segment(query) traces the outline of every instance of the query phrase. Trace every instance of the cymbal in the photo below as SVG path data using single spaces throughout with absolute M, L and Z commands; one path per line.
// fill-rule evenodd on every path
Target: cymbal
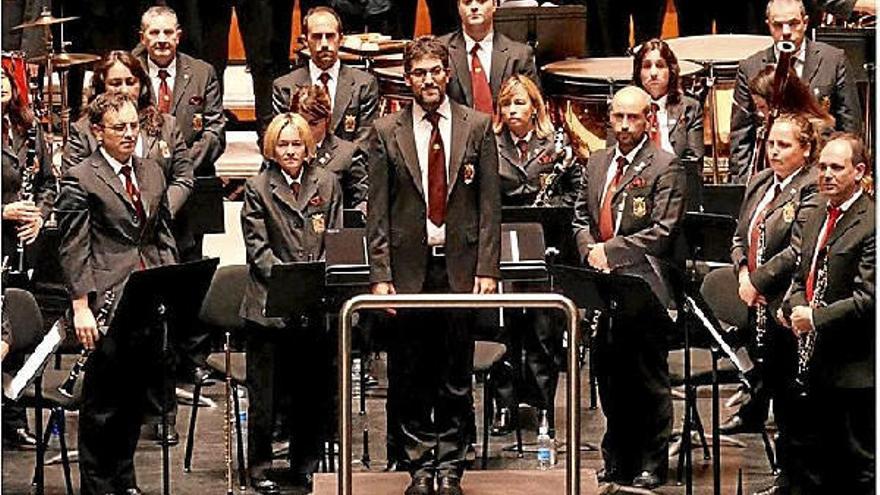
M 85 53 L 60 53 L 52 55 L 52 61 L 53 67 L 63 69 L 71 66 L 90 63 L 99 60 L 101 57 L 97 55 Z M 29 62 L 42 64 L 46 62 L 48 56 L 42 55 L 30 59 Z
M 13 27 L 12 30 L 17 30 L 36 27 L 42 27 L 66 22 L 80 18 L 76 16 L 57 18 L 50 14 L 40 15 L 40 16 L 33 20 Z

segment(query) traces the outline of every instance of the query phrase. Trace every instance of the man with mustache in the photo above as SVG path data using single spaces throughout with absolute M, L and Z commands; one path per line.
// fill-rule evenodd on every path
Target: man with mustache
M 378 86 L 374 77 L 368 73 L 342 65 L 339 59 L 339 48 L 342 43 L 343 31 L 341 20 L 334 10 L 328 7 L 321 6 L 310 9 L 303 19 L 303 32 L 309 48 L 310 58 L 307 65 L 276 79 L 273 84 L 272 106 L 274 115 L 296 110 L 292 105 L 299 88 L 310 85 L 319 85 L 325 88 L 331 99 L 332 114 L 329 125 L 330 132 L 342 139 L 354 142 L 366 151 L 367 147 L 366 141 L 377 113 L 378 97 Z
M 445 91 L 449 80 L 449 57 L 445 45 L 432 36 L 422 36 L 406 46 L 404 54 L 405 81 L 413 90 L 414 103 L 411 107 L 378 119 L 370 154 L 370 182 L 367 226 L 372 292 L 378 295 L 401 293 L 495 293 L 499 277 L 501 202 L 496 145 L 490 117 L 450 101 Z M 399 310 L 389 343 L 389 434 L 396 438 L 412 479 L 405 495 L 462 495 L 461 483 L 469 441 L 466 434 L 472 406 L 471 385 L 474 347 L 471 332 L 470 311 Z
M 79 441 L 81 493 L 87 495 L 121 494 L 139 495 L 133 462 L 142 418 L 148 377 L 158 372 L 156 359 L 132 339 L 100 334 L 95 316 L 104 303 L 106 290 L 112 290 L 118 302 L 129 275 L 134 271 L 175 263 L 176 250 L 170 228 L 170 212 L 165 194 L 165 176 L 157 162 L 134 156 L 140 122 L 135 106 L 126 94 L 106 93 L 98 96 L 89 106 L 88 119 L 101 145 L 89 158 L 67 171 L 56 206 L 61 237 L 59 254 L 73 308 L 73 322 L 79 342 L 87 349 L 95 350 L 89 361 L 83 388 L 83 401 L 79 416 Z
M 502 83 L 513 74 L 521 74 L 528 77 L 540 86 L 532 48 L 525 44 L 514 41 L 502 34 L 494 32 L 493 20 L 496 8 L 493 0 L 456 0 L 462 29 L 439 38 L 448 47 L 452 69 L 447 91 L 453 101 L 491 115 Z
M 648 137 L 646 130 L 651 97 L 641 88 L 629 86 L 616 93 L 611 104 L 610 118 L 616 137 L 616 146 L 592 154 L 586 167 L 575 207 L 574 233 L 580 254 L 585 264 L 597 270 L 640 277 L 646 281 L 659 301 L 668 308 L 674 308 L 675 294 L 672 271 L 684 268 L 684 250 L 681 226 L 685 210 L 686 183 L 684 170 L 675 156 L 657 147 Z M 595 365 L 601 403 L 608 425 L 601 445 L 605 468 L 599 475 L 600 481 L 623 483 L 650 489 L 662 484 L 668 476 L 668 445 L 672 424 L 672 409 L 667 361 L 667 325 L 658 325 L 656 314 L 640 318 L 615 317 L 614 336 L 605 331 L 596 342 L 598 360 Z

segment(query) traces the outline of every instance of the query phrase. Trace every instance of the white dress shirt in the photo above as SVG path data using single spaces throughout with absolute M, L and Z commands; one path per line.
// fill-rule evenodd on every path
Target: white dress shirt
M 479 43 L 480 47 L 477 54 L 481 65 L 486 74 L 487 81 L 490 81 L 492 58 L 492 54 L 494 39 L 494 31 L 490 31 L 483 39 L 484 40 L 477 41 L 470 37 L 464 30 L 463 33 L 469 66 L 469 72 L 472 65 L 471 51 L 476 43 Z
M 432 124 L 425 118 L 427 113 L 419 104 L 413 104 L 413 129 L 421 176 L 422 187 L 427 211 L 429 207 L 428 166 L 429 145 L 432 131 Z M 438 123 L 441 139 L 443 143 L 445 159 L 445 165 L 447 176 L 447 188 L 450 184 L 449 175 L 450 164 L 452 127 L 451 120 L 451 108 L 448 97 L 444 98 L 437 111 L 440 116 Z M 426 226 L 429 246 L 445 245 L 445 224 L 437 226 L 426 216 Z
M 159 88 L 161 83 L 161 79 L 159 76 L 159 70 L 164 69 L 169 73 L 166 81 L 169 89 L 169 94 L 173 95 L 174 89 L 174 85 L 176 74 L 176 58 L 166 67 L 162 68 L 156 65 L 149 57 L 147 58 L 148 72 L 151 81 L 154 98 L 158 103 L 159 93 Z
M 619 146 L 615 146 L 614 155 L 609 165 L 606 175 L 605 184 L 598 202 L 601 206 L 604 202 L 606 193 L 613 180 L 616 173 L 618 158 L 622 156 L 626 158 L 627 164 L 623 171 L 624 175 L 631 165 L 633 165 L 633 160 L 648 140 L 648 136 L 646 132 L 642 139 L 628 154 L 624 155 L 620 150 Z
M 656 104 L 658 108 L 656 115 L 661 141 L 660 145 L 661 149 L 670 153 L 675 154 L 669 136 L 669 132 L 673 123 L 668 121 L 669 115 L 667 109 L 667 95 L 665 95 L 657 100 L 652 100 L 652 104 Z
M 803 73 L 805 62 L 805 54 L 806 40 L 803 40 L 800 46 L 796 52 L 793 56 L 793 67 L 795 70 L 798 77 L 801 78 L 803 77 Z M 774 45 L 774 52 L 777 62 L 780 58 L 780 53 L 775 44 Z
M 131 179 L 136 189 L 139 189 L 137 178 L 133 168 L 133 162 L 131 156 L 126 163 L 120 162 L 113 157 L 101 146 L 99 148 L 100 152 L 110 165 L 116 175 L 119 179 L 125 190 L 126 182 L 125 176 L 121 171 L 124 166 L 128 166 L 132 168 Z
M 335 103 L 335 96 L 338 82 L 341 63 L 338 59 L 329 69 L 325 71 L 321 69 L 310 59 L 308 65 L 311 84 L 323 87 L 323 84 L 319 78 L 322 73 L 326 72 L 331 76 L 327 84 L 331 103 L 331 108 Z

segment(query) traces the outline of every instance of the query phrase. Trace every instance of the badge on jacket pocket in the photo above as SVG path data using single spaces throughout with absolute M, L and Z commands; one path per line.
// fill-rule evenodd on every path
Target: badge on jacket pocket
M 475 175 L 475 168 L 473 164 L 468 163 L 464 165 L 463 170 L 463 179 L 465 184 L 468 185 L 472 183 Z
M 344 119 L 344 132 L 351 133 L 355 132 L 357 123 L 356 116 L 354 115 L 346 115 Z
M 160 150 L 161 155 L 164 159 L 168 159 L 171 158 L 171 154 L 170 149 L 166 141 L 161 139 L 158 141 L 158 145 Z
M 784 205 L 783 210 L 783 220 L 787 223 L 792 223 L 795 218 L 796 209 L 795 204 L 792 200 Z
M 644 217 L 647 213 L 647 207 L 646 198 L 643 196 L 637 196 L 633 197 L 632 210 L 633 216 L 636 218 L 640 218 Z
M 199 132 L 203 130 L 204 126 L 203 117 L 203 113 L 194 113 L 192 120 L 192 127 L 195 132 Z
M 326 229 L 324 215 L 323 213 L 319 213 L 311 216 L 312 227 L 314 232 L 319 235 L 324 233 Z

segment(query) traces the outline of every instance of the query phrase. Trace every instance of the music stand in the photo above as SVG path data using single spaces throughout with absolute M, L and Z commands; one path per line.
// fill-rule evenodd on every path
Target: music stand
M 197 236 L 207 234 L 221 234 L 225 232 L 225 224 L 223 203 L 224 193 L 222 180 L 218 177 L 196 177 L 192 194 L 187 201 L 184 207 L 187 215 L 187 220 L 190 224 L 193 234 Z
M 161 358 L 163 363 L 168 359 L 170 334 L 169 321 L 190 321 L 196 318 L 217 266 L 219 262 L 219 258 L 209 258 L 196 261 L 159 267 L 133 272 L 126 283 L 109 328 L 107 334 L 132 333 L 132 329 L 143 331 L 146 338 L 151 341 L 158 338 L 161 343 Z M 163 495 L 170 495 L 170 459 L 168 442 L 162 441 L 162 463 Z M 163 385 L 162 404 L 162 439 L 168 438 L 168 405 L 169 399 L 167 390 Z M 163 364 L 161 380 L 165 383 L 167 370 Z M 157 338 L 153 328 L 157 328 L 159 333 Z
M 703 206 L 702 211 L 706 213 L 712 213 L 726 215 L 734 218 L 738 218 L 740 209 L 745 193 L 745 185 L 741 184 L 706 184 L 703 189 Z
M 573 208 L 567 207 L 534 207 L 506 206 L 502 209 L 502 223 L 540 223 L 543 229 L 546 250 L 545 254 L 549 262 L 574 263 L 578 262 L 577 248 L 572 234 Z
M 264 313 L 265 317 L 290 317 L 296 315 L 303 316 L 315 314 L 323 308 L 326 300 L 323 295 L 325 291 L 325 263 L 321 261 L 306 261 L 277 264 L 272 267 Z

